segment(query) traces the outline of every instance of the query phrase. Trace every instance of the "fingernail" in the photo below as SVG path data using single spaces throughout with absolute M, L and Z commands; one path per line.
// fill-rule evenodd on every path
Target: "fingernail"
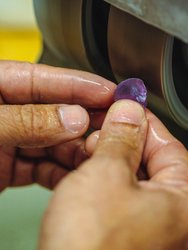
M 88 115 L 86 111 L 81 106 L 77 105 L 68 105 L 59 108 L 59 113 L 60 119 L 65 129 L 70 132 L 76 134 L 76 133 L 80 133 L 83 129 L 86 129 L 88 122 Z
M 139 126 L 139 124 L 140 126 L 145 118 L 145 114 L 144 110 L 142 106 L 136 102 L 131 100 L 121 100 L 114 103 L 110 112 L 111 112 L 111 120 L 114 122 L 125 123 Z

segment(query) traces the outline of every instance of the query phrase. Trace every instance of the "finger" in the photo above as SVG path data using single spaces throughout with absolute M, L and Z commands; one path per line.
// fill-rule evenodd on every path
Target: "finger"
M 83 135 L 86 131 L 88 127 L 89 122 L 89 118 L 87 112 L 81 106 L 77 105 L 32 105 L 0 105 L 0 144 L 9 146 L 30 147 L 44 147 L 54 145 L 74 139 L 79 137 Z
M 95 131 L 87 137 L 85 144 L 85 149 L 88 155 L 88 156 L 92 156 L 92 155 L 94 152 L 97 145 L 97 143 L 99 139 L 100 134 L 100 130 L 96 130 L 98 131 Z M 139 167 L 137 174 L 138 179 L 141 180 L 147 180 L 148 178 L 147 171 L 145 167 L 145 165 L 144 167 L 142 163 Z
M 61 168 L 58 164 L 42 161 L 44 162 L 37 162 L 37 160 L 34 164 L 33 161 L 27 161 L 20 159 L 17 158 L 12 169 L 11 181 L 10 186 L 22 186 L 29 185 L 33 183 L 37 183 L 47 188 L 52 189 L 54 188 L 61 178 L 62 179 L 67 173 L 67 171 L 63 168 Z
M 64 165 L 67 169 L 71 170 L 77 168 L 82 162 L 88 158 L 88 155 L 85 150 L 85 140 L 81 138 L 79 138 L 65 143 L 48 148 L 47 151 L 50 156 L 58 162 Z
M 19 156 L 22 158 L 27 158 L 31 159 L 35 158 L 36 159 L 44 158 L 48 158 L 63 165 L 66 169 L 71 170 L 77 168 L 82 162 L 88 158 L 88 154 L 85 150 L 85 140 L 82 138 L 77 138 L 79 139 L 71 140 L 71 141 L 56 145 L 51 147 L 45 148 L 23 148 L 19 150 Z
M 160 182 L 169 183 L 177 185 L 186 184 L 188 183 L 188 153 L 186 149 L 176 138 L 172 136 L 169 132 L 157 117 L 149 111 L 147 111 L 147 116 L 149 123 L 147 141 L 145 148 L 143 157 L 144 163 L 147 167 L 147 170 L 151 180 Z
M 85 144 L 85 149 L 88 155 L 91 156 L 93 153 L 96 147 L 97 143 L 99 139 L 100 134 L 100 130 L 96 130 L 98 131 L 95 131 L 87 137 Z
M 126 160 L 128 166 L 129 166 L 134 170 L 138 168 L 141 158 L 146 136 L 147 128 L 147 122 L 144 110 L 140 105 L 135 102 L 128 100 L 119 101 L 112 105 L 108 113 L 101 131 L 95 154 L 98 155 L 103 155 L 108 157 L 121 158 Z
M 102 127 L 96 149 L 90 161 L 91 165 L 95 168 L 104 169 L 104 173 L 111 171 L 117 174 L 121 172 L 122 178 L 128 180 L 130 184 L 135 177 L 131 172 L 136 172 L 140 164 L 141 159 L 147 131 L 147 122 L 144 110 L 138 103 L 128 100 L 122 100 L 113 104 L 109 110 L 107 114 L 106 118 Z
M 60 165 L 51 162 L 43 161 L 32 161 L 16 158 L 16 150 L 11 147 L 1 147 L 0 150 L 0 192 L 6 188 L 12 186 L 22 186 L 31 184 L 36 182 L 41 185 L 50 189 L 54 188 L 57 183 L 67 174 L 67 171 Z
M 114 90 L 116 85 L 109 81 L 97 75 L 76 70 L 65 69 L 44 65 L 38 65 L 20 62 L 4 61 L 0 61 L 0 87 L 1 99 L 6 103 L 17 104 L 40 103 L 57 103 L 78 104 L 89 107 L 100 108 L 107 107 L 112 103 Z
M 6 188 L 10 186 L 19 186 L 28 185 L 36 182 L 48 188 L 53 188 L 61 178 L 67 174 L 67 170 L 60 168 L 60 166 L 56 164 L 48 162 L 37 162 L 33 163 L 33 161 L 27 161 L 16 158 L 16 151 L 14 148 L 2 147 L 0 149 L 0 191 L 2 191 Z
M 157 117 L 148 110 L 147 111 L 147 117 L 149 121 L 149 126 L 147 139 L 145 148 L 143 156 L 143 163 L 148 169 L 143 168 L 145 173 L 140 172 L 143 169 L 139 169 L 139 175 L 141 174 L 141 179 L 147 179 L 148 175 L 154 181 L 176 184 L 183 184 L 187 183 L 188 179 L 188 170 L 187 155 L 187 151 L 183 145 L 174 137 L 173 137 L 160 121 Z M 99 136 L 99 131 L 95 131 L 89 136 L 86 141 L 86 150 L 89 155 L 92 155 L 96 147 Z M 147 170 L 147 176 L 146 174 Z
M 0 192 L 2 191 L 11 184 L 12 178 L 12 171 L 14 163 L 14 159 L 15 157 L 16 151 L 14 148 L 10 147 L 2 147 L 1 145 L 0 150 Z

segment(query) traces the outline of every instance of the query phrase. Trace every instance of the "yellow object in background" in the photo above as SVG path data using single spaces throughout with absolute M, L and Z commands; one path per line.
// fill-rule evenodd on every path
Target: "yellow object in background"
M 42 49 L 42 41 L 36 22 L 33 8 L 33 4 L 32 0 L 19 0 L 15 1 L 9 0 L 1 0 L 0 3 L 0 59 L 7 60 L 17 60 L 35 62 L 39 59 Z
M 17 60 L 34 62 L 37 61 L 40 55 L 42 48 L 40 34 L 37 30 L 7 30 L 0 28 L 0 59 L 11 60 Z
M 12 29 L 12 30 L 9 28 L 7 29 L 0 27 L 0 60 L 19 60 L 23 61 L 36 62 L 38 59 L 41 53 L 42 48 L 42 44 L 40 34 L 38 30 L 37 29 L 29 30 L 31 29 L 26 30 L 20 29 Z

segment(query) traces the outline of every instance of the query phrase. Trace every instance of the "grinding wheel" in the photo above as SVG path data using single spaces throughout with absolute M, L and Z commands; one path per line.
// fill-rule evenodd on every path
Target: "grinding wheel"
M 183 46 L 171 36 L 141 21 L 127 13 L 124 12 L 114 7 L 111 7 L 109 16 L 108 31 L 108 40 L 109 56 L 112 69 L 116 79 L 118 82 L 130 77 L 139 77 L 143 79 L 149 91 L 149 105 L 159 112 L 169 117 L 173 117 L 176 123 L 183 129 L 188 130 L 188 69 L 183 59 L 178 61 L 181 53 L 185 54 L 187 47 L 184 48 L 184 51 L 177 50 L 178 46 Z M 178 72 L 178 68 L 187 68 L 182 72 Z

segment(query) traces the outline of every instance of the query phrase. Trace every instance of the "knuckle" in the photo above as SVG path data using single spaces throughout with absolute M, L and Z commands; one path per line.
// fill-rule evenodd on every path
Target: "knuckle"
M 42 95 L 41 97 L 40 87 L 38 85 L 36 80 L 37 70 L 38 66 L 37 68 L 36 64 L 30 64 L 30 78 L 29 76 L 30 87 L 31 99 L 33 103 L 41 103 Z
M 23 105 L 21 106 L 19 114 L 21 126 L 20 127 L 21 130 L 23 130 L 19 133 L 23 135 L 24 143 L 28 143 L 27 142 L 31 145 L 35 145 L 35 143 L 43 139 L 42 136 L 42 132 L 45 128 L 45 123 L 43 119 L 43 115 L 44 117 L 42 110 L 36 105 L 31 105 L 33 104 L 29 105 Z
M 137 137 L 138 136 L 134 134 L 130 135 L 129 134 L 123 135 L 118 135 L 114 134 L 114 135 L 104 137 L 104 138 L 101 143 L 104 148 L 109 147 L 113 148 L 115 150 L 121 148 L 127 149 L 128 148 L 135 151 L 136 150 L 139 148 L 139 142 Z
M 5 144 L 6 145 L 25 147 L 25 146 L 30 147 L 44 145 L 48 145 L 51 141 L 57 139 L 61 131 L 61 127 L 56 110 L 57 109 L 55 105 L 41 105 L 28 104 L 24 105 L 3 105 L 0 108 L 0 137 L 1 145 Z

